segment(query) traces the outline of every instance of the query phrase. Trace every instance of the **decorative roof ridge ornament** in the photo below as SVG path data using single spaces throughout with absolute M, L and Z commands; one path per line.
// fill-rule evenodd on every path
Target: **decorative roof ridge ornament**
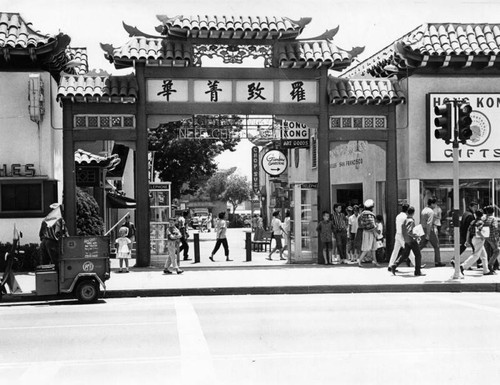
M 114 52 L 116 48 L 111 44 L 107 43 L 100 43 L 100 46 L 102 50 L 106 52 L 105 56 L 111 63 L 113 62 Z
M 165 38 L 162 36 L 156 36 L 145 33 L 140 30 L 136 27 L 131 26 L 122 21 L 123 26 L 125 30 L 129 35 L 129 37 L 141 37 L 158 39 L 161 38 Z
M 324 40 L 331 41 L 338 32 L 340 27 L 338 26 L 335 28 L 327 30 L 322 34 L 318 36 L 311 38 L 304 38 L 296 39 L 296 41 L 305 41 Z
M 312 21 L 312 18 L 310 17 L 305 17 L 301 18 L 297 21 L 298 20 L 294 20 L 288 17 L 282 17 L 298 25 L 301 29 L 301 30 Z

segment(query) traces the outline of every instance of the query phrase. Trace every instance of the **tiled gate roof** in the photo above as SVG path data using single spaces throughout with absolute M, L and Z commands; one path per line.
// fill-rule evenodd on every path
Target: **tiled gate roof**
M 372 105 L 387 104 L 399 104 L 405 102 L 405 96 L 397 81 L 386 79 L 349 79 L 333 77 L 329 77 L 327 89 L 331 104 L 368 104 Z
M 400 70 L 412 69 L 422 67 L 445 67 L 464 68 L 473 66 L 488 67 L 500 67 L 500 59 L 498 55 L 500 51 L 500 24 L 429 23 L 422 25 L 405 35 L 371 57 L 347 72 L 345 76 L 349 77 L 367 74 L 374 76 L 387 76 L 392 73 L 386 69 L 388 65 L 395 66 Z

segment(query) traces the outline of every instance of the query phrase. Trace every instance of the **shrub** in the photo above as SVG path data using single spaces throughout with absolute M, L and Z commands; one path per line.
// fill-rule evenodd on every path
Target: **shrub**
M 102 235 L 104 227 L 103 220 L 99 215 L 99 207 L 95 199 L 90 195 L 79 188 L 76 189 L 77 216 L 76 222 L 77 228 L 77 235 Z

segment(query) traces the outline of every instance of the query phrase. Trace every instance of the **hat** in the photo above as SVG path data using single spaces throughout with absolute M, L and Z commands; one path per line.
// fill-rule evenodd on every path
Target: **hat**
M 352 211 L 354 209 L 350 206 L 349 206 L 345 209 L 348 211 Z
M 371 208 L 374 207 L 374 201 L 371 199 L 369 199 L 364 202 L 364 206 L 367 208 Z
M 61 206 L 61 204 L 57 203 L 52 203 L 49 207 L 53 210 Z

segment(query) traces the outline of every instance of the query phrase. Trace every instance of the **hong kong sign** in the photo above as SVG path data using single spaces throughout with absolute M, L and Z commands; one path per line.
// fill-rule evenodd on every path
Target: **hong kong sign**
M 459 153 L 460 161 L 479 162 L 496 162 L 500 161 L 500 130 L 494 128 L 500 126 L 500 94 L 474 94 L 464 93 L 460 94 L 432 93 L 428 95 L 428 114 L 429 118 L 428 123 L 428 162 L 452 162 L 452 146 L 446 144 L 443 140 L 434 138 L 434 120 L 436 116 L 434 112 L 434 106 L 443 104 L 448 99 L 460 98 L 469 103 L 473 110 L 471 114 L 472 123 L 471 125 L 472 135 L 465 145 L 460 144 Z
M 228 103 L 226 102 L 242 103 L 298 103 L 302 104 L 318 102 L 318 81 L 297 79 L 276 81 L 272 80 L 248 79 L 224 80 L 215 79 L 197 80 L 192 81 L 185 79 L 148 79 L 147 84 L 147 102 L 173 102 Z
M 310 131 L 306 124 L 296 122 L 283 120 L 280 125 L 281 148 L 309 148 L 310 140 Z
M 269 150 L 262 158 L 262 166 L 265 172 L 271 176 L 278 176 L 282 174 L 287 168 L 288 164 L 287 158 L 286 158 L 285 154 L 278 150 Z
M 255 194 L 259 194 L 260 190 L 260 177 L 259 156 L 259 148 L 258 146 L 254 146 L 251 151 L 252 155 L 251 161 L 252 163 L 252 189 Z

